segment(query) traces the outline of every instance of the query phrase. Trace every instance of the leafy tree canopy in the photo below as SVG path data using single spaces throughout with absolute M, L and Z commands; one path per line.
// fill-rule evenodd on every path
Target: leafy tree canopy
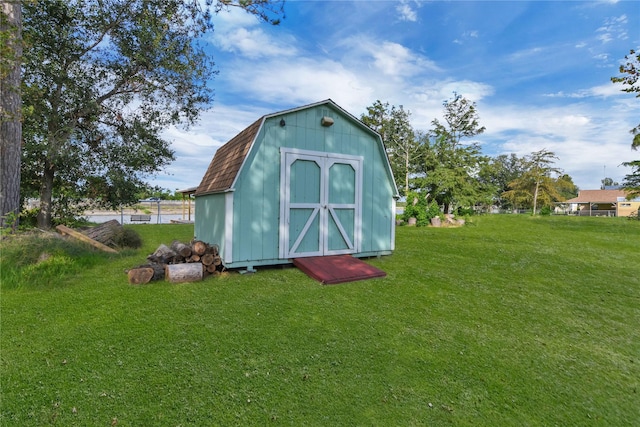
M 471 102 L 459 94 L 455 94 L 453 100 L 444 102 L 444 112 L 445 124 L 441 124 L 437 119 L 432 120 L 433 127 L 424 146 L 425 150 L 423 168 L 424 177 L 421 181 L 423 189 L 440 204 L 444 206 L 445 214 L 449 211 L 451 205 L 472 206 L 481 199 L 487 199 L 485 191 L 490 191 L 490 187 L 480 185 L 484 182 L 479 179 L 479 173 L 487 159 L 482 155 L 478 143 L 473 141 L 462 145 L 462 138 L 470 138 L 484 132 L 486 128 L 479 126 L 479 118 L 475 103 Z
M 620 83 L 625 87 L 621 90 L 630 93 L 636 93 L 636 98 L 640 97 L 640 84 L 637 83 L 640 78 L 640 52 L 631 49 L 629 54 L 625 56 L 626 62 L 619 67 L 619 72 L 623 75 L 610 78 L 613 83 Z M 640 145 L 640 124 L 630 131 L 633 135 L 632 148 L 637 149 Z
M 553 177 L 552 174 L 562 174 L 561 170 L 553 166 L 557 157 L 554 153 L 546 149 L 542 149 L 527 156 L 524 173 L 509 184 L 509 190 L 503 193 L 503 197 L 507 199 L 516 207 L 532 207 L 534 216 L 537 212 L 537 206 L 543 206 L 550 207 L 553 202 L 565 200 L 561 192 L 562 189 L 569 187 L 572 181 L 568 175 L 564 175 L 559 179 Z
M 638 82 L 640 78 L 640 52 L 631 49 L 629 55 L 625 56 L 626 63 L 620 66 L 619 70 L 622 76 L 612 77 L 611 80 L 615 83 L 622 83 L 624 87 L 622 90 L 631 93 L 636 93 L 636 98 L 640 97 L 640 85 Z M 626 162 L 622 165 L 633 168 L 632 173 L 625 176 L 623 183 L 623 187 L 628 191 L 628 198 L 640 196 L 640 160 Z M 630 131 L 634 137 L 632 143 L 632 149 L 637 150 L 640 146 L 640 124 Z
M 410 123 L 410 112 L 401 107 L 391 106 L 378 100 L 372 105 L 367 108 L 367 113 L 361 116 L 361 121 L 380 134 L 383 140 L 392 171 L 396 181 L 396 185 L 402 195 L 409 194 L 410 176 L 417 171 L 416 163 L 422 153 L 420 149 L 420 141 L 416 136 Z
M 502 194 L 509 190 L 509 184 L 523 174 L 526 169 L 526 158 L 518 157 L 514 152 L 509 155 L 503 154 L 490 159 L 480 172 L 480 178 L 488 184 L 486 185 L 492 185 L 494 189 L 492 196 L 492 204 L 503 209 L 512 209 L 516 207 L 509 199 L 502 197 Z
M 627 192 L 627 199 L 632 199 L 636 197 L 640 197 L 640 160 L 635 160 L 637 161 L 626 162 L 622 164 L 628 167 L 632 167 L 632 172 L 624 177 L 623 186 Z
M 84 210 L 83 201 L 90 199 L 109 207 L 133 203 L 147 176 L 162 170 L 175 156 L 161 132 L 169 125 L 192 124 L 213 99 L 209 83 L 214 75 L 213 63 L 200 44 L 201 37 L 211 29 L 211 0 L 204 4 L 198 0 L 34 0 L 23 4 L 23 28 L 24 48 L 22 85 L 24 112 L 23 194 L 38 194 L 40 199 L 39 227 L 50 227 L 54 212 L 60 216 L 62 209 Z M 224 1 L 215 3 L 214 12 L 229 7 L 240 7 L 266 21 L 277 24 L 282 1 L 252 0 Z
M 444 108 L 444 118 L 446 125 L 442 124 L 435 118 L 432 123 L 434 127 L 433 133 L 437 135 L 446 135 L 449 143 L 454 148 L 458 145 L 463 138 L 471 138 L 484 132 L 487 128 L 479 125 L 479 115 L 478 115 L 475 102 L 472 102 L 458 93 L 454 93 L 454 99 L 443 102 Z

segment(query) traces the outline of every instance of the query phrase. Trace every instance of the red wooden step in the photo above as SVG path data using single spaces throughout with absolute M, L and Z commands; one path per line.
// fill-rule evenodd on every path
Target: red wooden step
M 308 275 L 318 281 L 324 284 L 335 284 L 386 276 L 385 272 L 362 261 L 350 255 L 336 255 L 334 256 L 325 256 L 298 258 L 293 259 L 293 264 Z

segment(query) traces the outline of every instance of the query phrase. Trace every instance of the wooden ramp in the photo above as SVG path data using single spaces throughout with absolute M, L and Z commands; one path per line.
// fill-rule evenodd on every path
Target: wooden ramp
M 293 259 L 293 264 L 308 275 L 323 284 L 335 284 L 386 276 L 385 272 L 349 255 L 338 255 L 336 256 L 326 256 L 299 258 Z

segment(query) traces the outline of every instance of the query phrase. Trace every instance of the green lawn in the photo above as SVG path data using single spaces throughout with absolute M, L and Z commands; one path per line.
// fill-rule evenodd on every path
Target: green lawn
M 367 261 L 389 273 L 386 278 L 324 287 L 293 268 L 263 269 L 252 275 L 233 274 L 196 283 L 174 285 L 162 282 L 141 286 L 128 285 L 125 269 L 141 264 L 160 243 L 191 239 L 192 225 L 133 225 L 144 238 L 144 248 L 111 256 L 37 239 L 38 243 L 10 240 L 2 243 L 0 425 L 123 426 L 231 425 L 520 426 L 634 426 L 640 424 L 640 222 L 613 218 L 542 217 L 495 215 L 474 218 L 470 226 L 446 229 L 398 227 L 395 255 Z M 35 258 L 46 249 L 51 257 L 35 266 Z

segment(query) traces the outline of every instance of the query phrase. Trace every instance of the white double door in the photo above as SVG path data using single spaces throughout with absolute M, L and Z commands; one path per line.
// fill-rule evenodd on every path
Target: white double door
M 362 157 L 282 148 L 281 155 L 280 257 L 287 258 L 355 253 L 360 250 L 361 230 L 362 164 Z

